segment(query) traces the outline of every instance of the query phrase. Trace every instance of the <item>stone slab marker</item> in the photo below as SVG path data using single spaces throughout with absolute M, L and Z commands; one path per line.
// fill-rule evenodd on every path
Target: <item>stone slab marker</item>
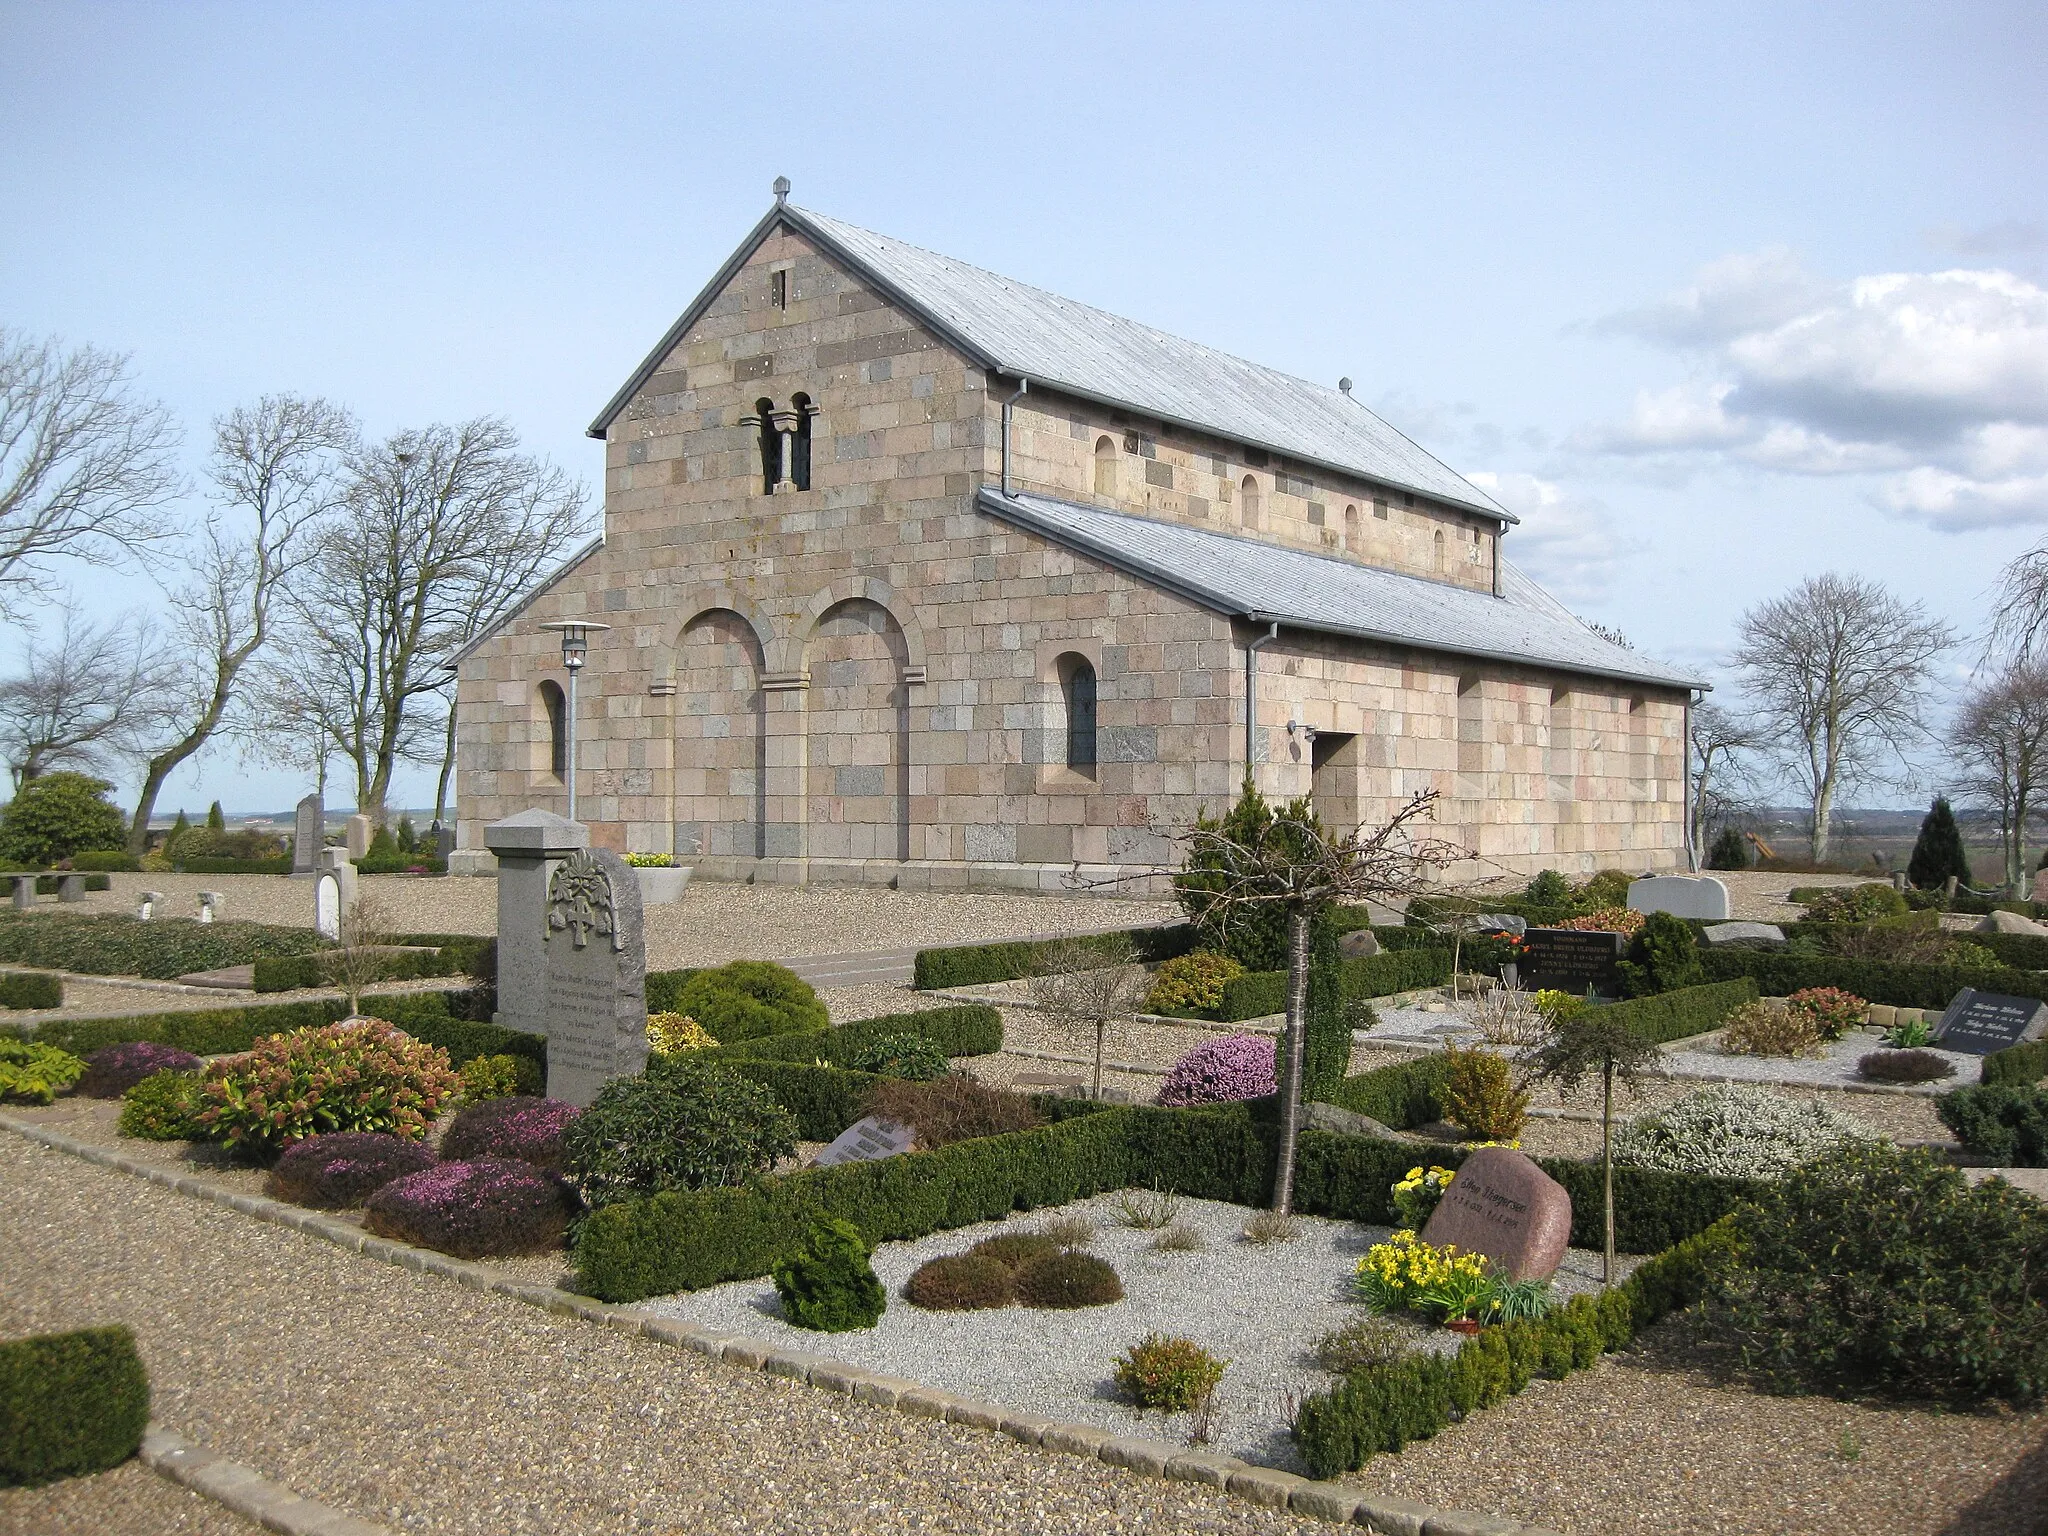
M 639 885 L 633 868 L 611 850 L 579 849 L 555 865 L 548 881 L 546 915 L 539 935 L 545 951 L 542 996 L 546 1019 L 548 1096 L 588 1106 L 608 1080 L 642 1071 L 647 1060 L 643 917 Z
M 1572 1212 L 1569 1194 L 1524 1154 L 1507 1148 L 1480 1148 L 1464 1161 L 1420 1235 L 1426 1243 L 1455 1244 L 1460 1251 L 1484 1254 L 1495 1269 L 1505 1271 L 1514 1279 L 1547 1279 L 1556 1272 L 1569 1246 Z
M 366 815 L 357 814 L 349 817 L 345 823 L 347 852 L 351 862 L 357 862 L 367 856 L 373 833 L 371 821 Z
M 507 1027 L 536 1034 L 548 1032 L 543 993 L 546 952 L 545 927 L 548 916 L 548 887 L 555 867 L 572 854 L 589 847 L 586 827 L 544 810 L 532 808 L 485 827 L 484 839 L 498 869 L 497 932 L 498 1006 L 495 1021 Z
M 870 1116 L 854 1123 L 829 1145 L 817 1152 L 811 1166 L 824 1167 L 848 1162 L 877 1160 L 911 1150 L 915 1146 L 916 1132 L 914 1128 L 891 1120 Z
M 314 929 L 323 938 L 337 942 L 341 939 L 343 919 L 355 903 L 357 892 L 357 873 L 344 848 L 321 849 L 319 866 L 314 878 Z
M 1720 922 L 1730 918 L 1729 895 L 1724 881 L 1712 876 L 1674 876 L 1647 877 L 1632 882 L 1628 889 L 1627 906 L 1645 914 L 1662 911 L 1683 918 Z
M 2048 1004 L 2037 999 L 1990 993 L 1966 987 L 1950 1002 L 1933 1034 L 1933 1043 L 1941 1049 L 1983 1055 L 2040 1039 L 2048 1029 Z
M 304 797 L 298 802 L 295 818 L 293 853 L 293 876 L 298 877 L 311 877 L 317 869 L 324 838 L 324 804 L 321 796 L 315 792 Z

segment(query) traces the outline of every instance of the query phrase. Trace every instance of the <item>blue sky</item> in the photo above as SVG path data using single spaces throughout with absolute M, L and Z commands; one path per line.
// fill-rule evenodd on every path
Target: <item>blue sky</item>
M 131 353 L 136 377 L 186 423 L 196 469 L 211 417 L 268 390 L 315 392 L 352 406 L 372 432 L 495 411 L 597 490 L 601 449 L 582 428 L 769 202 L 772 177 L 787 173 L 800 203 L 1316 379 L 1354 378 L 1357 395 L 1525 515 L 1507 549 L 1587 616 L 1620 626 L 1641 649 L 1711 667 L 1745 606 L 1829 567 L 1874 576 L 1970 629 L 2003 562 L 2043 537 L 2048 517 L 2048 13 L 2037 6 L 1032 6 L 6 5 L 0 17 L 0 323 Z M 174 779 L 163 805 L 287 806 L 302 786 L 223 751 Z M 94 612 L 149 600 L 146 582 L 85 579 L 79 591 Z

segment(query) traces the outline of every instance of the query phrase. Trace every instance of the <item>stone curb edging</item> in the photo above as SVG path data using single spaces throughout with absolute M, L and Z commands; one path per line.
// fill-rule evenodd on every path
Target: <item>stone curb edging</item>
M 242 1195 L 28 1122 L 0 1114 L 0 1126 L 41 1145 L 335 1244 L 352 1252 L 526 1303 L 553 1314 L 589 1321 L 718 1360 L 917 1416 L 1005 1434 L 1026 1444 L 1092 1458 L 1139 1474 L 1213 1486 L 1267 1507 L 1365 1528 L 1385 1536 L 1556 1536 L 1546 1529 L 1472 1512 L 1442 1509 L 1248 1463 L 1236 1458 L 1139 1436 L 1119 1436 L 1093 1425 L 1059 1422 L 1035 1414 L 957 1396 L 917 1382 L 865 1370 L 815 1354 L 499 1275 L 482 1265 L 375 1236 L 348 1222 L 264 1197 Z M 382 1528 L 357 1523 L 305 1529 L 304 1536 L 380 1536 Z
M 145 1432 L 137 1457 L 156 1472 L 284 1536 L 394 1536 L 388 1527 L 356 1518 L 299 1495 L 243 1465 L 224 1458 L 154 1424 Z

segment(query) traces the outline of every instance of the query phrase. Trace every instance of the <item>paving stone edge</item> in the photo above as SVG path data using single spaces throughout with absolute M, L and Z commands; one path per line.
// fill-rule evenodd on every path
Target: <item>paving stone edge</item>
M 371 1235 L 352 1224 L 268 1198 L 243 1195 L 10 1116 L 0 1114 L 0 1126 L 38 1144 L 347 1248 L 363 1255 L 672 1346 L 917 1416 L 1010 1435 L 1023 1443 L 1083 1456 L 1142 1475 L 1211 1485 L 1257 1504 L 1393 1536 L 1556 1536 L 1547 1529 L 1466 1511 L 1444 1510 L 1339 1484 L 1311 1480 L 1227 1456 L 1139 1436 L 1118 1436 L 1095 1425 L 1058 1422 L 756 1339 L 504 1277 L 483 1266 Z M 288 1536 L 389 1536 L 384 1530 L 302 1500 L 251 1472 L 248 1477 L 330 1520 L 328 1524 L 281 1526 L 196 1483 L 189 1484 Z M 178 1445 L 209 1459 L 212 1455 L 179 1440 Z M 215 1458 L 211 1465 L 247 1472 Z
M 285 1486 L 153 1423 L 145 1433 L 137 1457 L 154 1471 L 283 1536 L 395 1536 L 388 1527 L 363 1520 L 297 1494 Z

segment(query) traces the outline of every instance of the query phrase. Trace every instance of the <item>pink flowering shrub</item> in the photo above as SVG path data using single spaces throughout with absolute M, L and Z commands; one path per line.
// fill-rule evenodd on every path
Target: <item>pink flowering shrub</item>
M 86 1056 L 86 1070 L 73 1089 L 77 1094 L 91 1098 L 112 1099 L 122 1097 L 129 1088 L 160 1071 L 190 1072 L 202 1065 L 199 1057 L 176 1047 L 147 1041 L 110 1045 Z
M 1275 1042 L 1270 1038 L 1241 1034 L 1210 1041 L 1189 1052 L 1171 1067 L 1157 1101 L 1166 1107 L 1241 1101 L 1272 1095 L 1277 1091 Z
M 207 1135 L 251 1156 L 266 1159 L 309 1137 L 333 1131 L 386 1131 L 417 1141 L 457 1089 L 460 1081 L 444 1049 L 414 1039 L 388 1022 L 371 1017 L 259 1039 L 248 1053 L 210 1064 L 201 1085 L 202 1108 L 196 1119 Z
M 436 1154 L 422 1143 L 384 1133 L 339 1132 L 311 1137 L 287 1149 L 267 1179 L 266 1192 L 274 1198 L 316 1209 L 345 1209 L 359 1206 L 386 1183 L 436 1165 Z
M 445 1162 L 387 1184 L 368 1199 L 364 1226 L 373 1233 L 467 1259 L 541 1252 L 560 1247 L 573 1212 L 573 1197 L 560 1179 L 519 1160 L 489 1157 L 463 1162 Z
M 530 1096 L 509 1096 L 464 1107 L 452 1120 L 441 1141 L 441 1156 L 452 1161 L 489 1156 L 515 1159 L 555 1172 L 565 1167 L 564 1132 L 580 1111 L 564 1101 Z

